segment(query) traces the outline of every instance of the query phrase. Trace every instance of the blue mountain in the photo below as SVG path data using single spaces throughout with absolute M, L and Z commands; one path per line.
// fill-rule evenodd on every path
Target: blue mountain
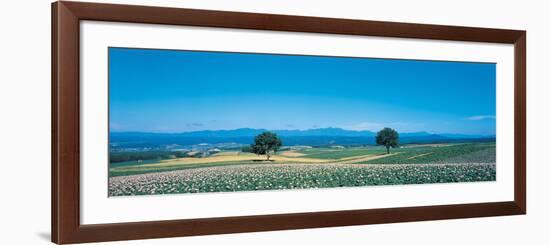
M 231 130 L 208 130 L 177 133 L 124 132 L 110 132 L 110 144 L 122 147 L 153 147 L 172 144 L 183 145 L 194 145 L 203 143 L 214 144 L 230 143 L 245 144 L 251 144 L 255 136 L 268 130 L 264 129 L 242 128 Z M 310 145 L 314 146 L 327 145 L 362 145 L 375 144 L 375 137 L 376 133 L 367 130 L 357 131 L 331 127 L 327 128 L 322 128 L 303 130 L 270 130 L 280 136 L 286 146 L 296 145 Z M 434 134 L 426 132 L 409 132 L 400 134 L 400 141 L 402 144 L 413 143 L 437 143 L 467 141 L 489 141 L 494 140 L 494 136 L 456 134 Z

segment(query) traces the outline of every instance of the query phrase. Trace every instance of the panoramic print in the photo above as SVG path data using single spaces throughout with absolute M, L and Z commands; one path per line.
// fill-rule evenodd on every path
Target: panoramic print
M 491 181 L 496 181 L 496 63 L 409 60 L 320 56 L 120 48 L 111 47 L 109 51 L 109 160 L 109 171 L 108 195 L 115 196 L 326 188 Z

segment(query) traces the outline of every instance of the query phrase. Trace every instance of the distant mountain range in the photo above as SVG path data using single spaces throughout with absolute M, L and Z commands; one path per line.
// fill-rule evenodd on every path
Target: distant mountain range
M 267 130 L 265 129 L 240 128 L 232 130 L 208 130 L 177 133 L 123 132 L 110 132 L 110 139 L 111 145 L 130 147 L 146 147 L 175 144 L 186 146 L 204 143 L 213 144 L 229 143 L 246 144 L 250 144 L 255 136 Z M 284 145 L 290 146 L 295 145 L 310 145 L 314 146 L 323 145 L 357 145 L 374 144 L 376 133 L 368 130 L 357 131 L 331 127 L 327 128 L 323 128 L 303 130 L 269 130 L 280 136 Z M 493 141 L 496 137 L 492 135 L 441 134 L 434 134 L 426 132 L 410 132 L 406 133 L 400 133 L 400 142 L 404 144 L 411 143 L 434 143 L 453 142 L 476 141 Z

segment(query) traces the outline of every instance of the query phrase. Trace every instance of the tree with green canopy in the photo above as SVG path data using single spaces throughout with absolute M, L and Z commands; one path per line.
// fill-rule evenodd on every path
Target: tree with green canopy
M 389 128 L 386 127 L 378 132 L 376 136 L 376 144 L 385 146 L 387 150 L 387 154 L 391 153 L 390 152 L 390 147 L 393 148 L 397 147 L 399 144 L 399 135 L 397 131 L 393 129 Z
M 255 137 L 254 142 L 250 147 L 252 152 L 258 155 L 266 155 L 268 162 L 270 158 L 272 153 L 276 153 L 281 146 L 282 146 L 282 142 L 280 138 L 276 134 L 272 132 L 267 131 L 260 134 Z

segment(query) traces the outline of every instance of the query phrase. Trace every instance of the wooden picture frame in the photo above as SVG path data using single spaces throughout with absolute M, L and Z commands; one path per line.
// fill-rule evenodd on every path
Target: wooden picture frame
M 186 236 L 295 229 L 434 220 L 526 214 L 526 31 L 418 24 L 294 16 L 185 9 L 59 1 L 52 4 L 52 118 L 51 205 L 52 209 L 51 226 L 52 241 L 59 244 Z M 393 208 L 268 215 L 144 222 L 85 225 L 80 224 L 80 151 L 79 38 L 79 23 L 83 20 L 194 26 L 299 32 L 423 39 L 514 44 L 515 121 L 514 164 L 514 200 L 507 202 Z

